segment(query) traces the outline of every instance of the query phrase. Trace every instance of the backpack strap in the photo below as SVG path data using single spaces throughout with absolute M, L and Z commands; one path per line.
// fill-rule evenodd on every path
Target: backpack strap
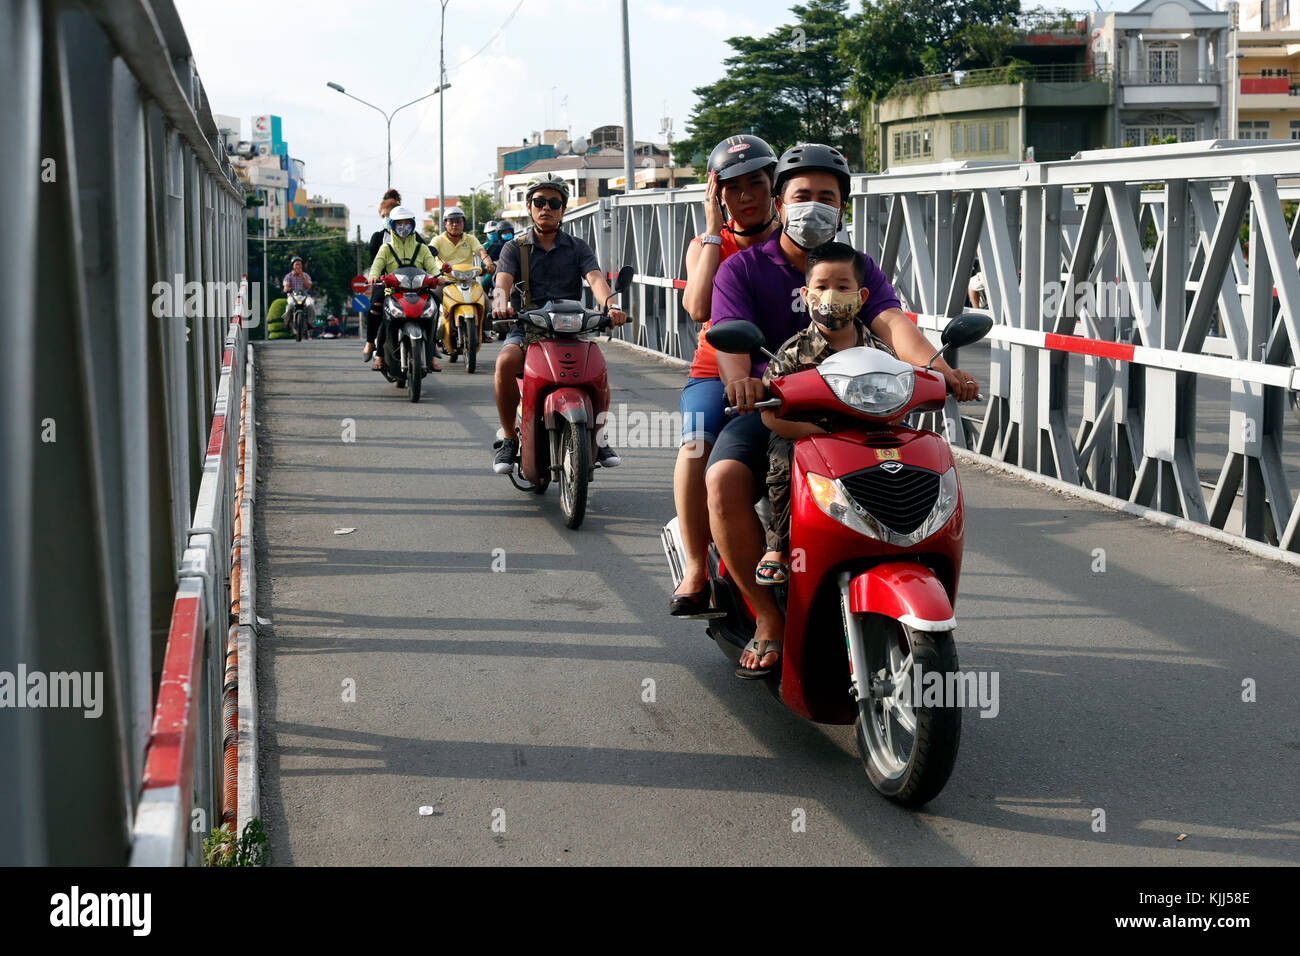
M 536 307 L 532 301 L 532 292 L 529 280 L 529 258 L 528 253 L 530 242 L 517 241 L 520 257 L 520 276 L 525 292 L 521 297 L 524 311 L 529 311 Z

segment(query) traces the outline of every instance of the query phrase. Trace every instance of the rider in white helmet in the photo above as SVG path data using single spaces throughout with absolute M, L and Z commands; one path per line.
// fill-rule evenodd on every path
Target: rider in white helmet
M 415 234 L 416 224 L 415 214 L 405 207 L 399 206 L 390 212 L 388 223 L 390 237 L 380 248 L 369 271 L 369 278 L 372 283 L 401 267 L 412 266 L 419 268 L 431 275 L 438 276 L 438 269 L 435 259 L 428 246 L 418 241 Z M 382 369 L 382 340 L 375 351 L 373 369 Z M 432 319 L 423 319 L 422 323 L 425 327 L 426 341 L 433 341 Z M 431 371 L 442 371 L 441 367 L 430 349 L 428 355 Z M 383 336 L 382 324 L 378 335 Z

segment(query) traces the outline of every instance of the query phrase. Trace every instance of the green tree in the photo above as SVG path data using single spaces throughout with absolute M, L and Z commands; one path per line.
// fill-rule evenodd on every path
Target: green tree
M 812 141 L 833 144 L 851 156 L 858 154 L 858 118 L 845 106 L 850 86 L 850 66 L 839 52 L 839 37 L 857 21 L 846 13 L 849 0 L 810 0 L 790 8 L 795 20 L 761 37 L 731 37 L 727 42 L 734 52 L 723 62 L 723 79 L 693 91 L 700 99 L 686 126 L 687 136 L 672 145 L 676 162 L 689 163 L 698 155 L 706 155 L 725 137 L 741 133 L 759 135 L 779 151 L 799 142 Z
M 900 80 L 953 70 L 1003 65 L 1017 33 L 1016 20 L 1020 12 L 1020 0 L 955 0 L 937 4 L 921 0 L 881 0 L 872 4 L 864 1 L 862 11 L 852 26 L 840 35 L 839 53 L 850 70 L 850 102 L 863 130 L 861 160 L 866 171 L 879 171 L 875 129 L 872 120 L 875 101 L 885 98 Z

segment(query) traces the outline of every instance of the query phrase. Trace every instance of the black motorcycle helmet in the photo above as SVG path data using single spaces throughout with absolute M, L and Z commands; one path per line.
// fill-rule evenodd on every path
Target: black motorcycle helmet
M 851 185 L 848 162 L 836 148 L 823 144 L 799 144 L 787 150 L 780 158 L 775 172 L 774 195 L 778 196 L 782 194 L 785 181 L 791 176 L 809 170 L 827 171 L 835 174 L 839 182 L 841 201 L 847 202 Z
M 747 134 L 729 137 L 715 146 L 708 159 L 707 168 L 708 172 L 716 172 L 719 181 L 724 181 L 769 167 L 776 167 L 778 160 L 777 154 L 764 140 L 756 136 Z
M 720 183 L 760 170 L 766 170 L 770 181 L 778 163 L 778 156 L 768 143 L 759 137 L 749 134 L 730 136 L 715 146 L 708 159 L 707 172 L 716 173 Z M 770 217 L 767 223 L 753 230 L 737 231 L 734 234 L 744 236 L 761 233 L 772 222 Z M 718 202 L 720 208 L 725 207 L 719 195 Z

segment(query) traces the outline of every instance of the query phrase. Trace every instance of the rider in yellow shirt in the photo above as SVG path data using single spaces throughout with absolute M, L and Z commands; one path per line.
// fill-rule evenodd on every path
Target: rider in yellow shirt
M 485 272 L 492 272 L 495 267 L 478 238 L 471 234 L 465 235 L 465 214 L 460 208 L 454 208 L 447 211 L 443 218 L 445 231 L 432 239 L 430 246 L 441 262 L 448 264 L 454 268 L 465 265 L 473 265 L 476 256 L 482 260 Z

